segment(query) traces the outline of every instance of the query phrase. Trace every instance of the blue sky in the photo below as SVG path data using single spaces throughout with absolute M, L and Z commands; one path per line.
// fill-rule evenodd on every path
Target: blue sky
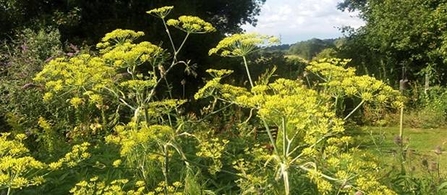
M 328 38 L 336 38 L 342 36 L 342 34 L 337 27 L 347 26 L 351 26 L 355 28 L 362 26 L 364 22 L 356 16 L 356 13 L 349 13 L 340 11 L 336 7 L 337 3 L 342 0 L 266 0 L 266 2 L 263 6 L 260 14 L 258 17 L 258 23 L 256 27 L 249 25 L 243 25 L 243 28 L 248 32 L 258 32 L 258 33 L 280 37 L 283 44 L 289 44 L 313 38 L 319 38 L 323 39 Z

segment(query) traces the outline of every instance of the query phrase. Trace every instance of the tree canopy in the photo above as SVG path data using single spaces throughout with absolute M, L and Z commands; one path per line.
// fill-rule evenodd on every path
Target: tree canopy
M 446 43 L 447 17 L 446 13 L 447 7 L 447 1 L 423 0 L 346 0 L 338 5 L 340 9 L 355 10 L 360 11 L 360 17 L 365 20 L 366 25 L 358 30 L 350 36 L 350 43 L 346 44 L 346 49 L 345 55 L 354 59 L 358 65 L 366 61 L 371 62 L 370 70 L 377 69 L 376 67 L 382 67 L 382 76 L 394 79 L 400 79 L 402 67 L 410 71 L 410 75 L 429 73 L 432 78 L 439 78 L 444 71 L 446 59 Z
M 157 22 L 150 17 L 144 18 L 145 12 L 148 10 L 166 5 L 172 5 L 176 7 L 177 12 L 177 16 L 187 13 L 198 16 L 213 23 L 221 33 L 241 31 L 240 25 L 245 23 L 256 24 L 256 20 L 255 16 L 259 15 L 260 7 L 266 0 L 242 0 L 238 1 L 226 0 L 216 0 L 212 1 L 200 0 L 165 0 L 137 1 L 110 0 L 102 1 L 75 0 L 61 1 L 35 0 L 37 1 L 13 0 L 0 0 L 0 27 L 1 25 L 0 36 L 4 38 L 12 35 L 15 29 L 32 26 L 46 26 L 48 25 L 57 26 L 61 32 L 63 38 L 75 38 L 79 40 L 87 40 L 90 42 L 95 42 L 106 33 L 117 28 L 127 28 L 147 31 L 146 34 L 153 35 L 161 34 L 154 30 L 159 28 L 150 28 L 150 24 Z

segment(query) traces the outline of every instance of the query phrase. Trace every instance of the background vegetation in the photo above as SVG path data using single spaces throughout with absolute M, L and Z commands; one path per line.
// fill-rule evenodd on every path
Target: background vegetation
M 0 35 L 3 40 L 0 55 L 0 194 L 288 194 L 445 194 L 447 189 L 444 151 L 447 102 L 445 83 L 445 10 L 447 2 L 424 0 L 398 1 L 346 0 L 339 4 L 339 10 L 358 11 L 367 24 L 358 30 L 344 28 L 345 37 L 327 40 L 313 39 L 290 45 L 277 45 L 277 39 L 265 35 L 241 33 L 240 24 L 255 23 L 263 0 L 226 1 L 133 1 L 129 2 L 67 1 L 63 2 L 0 0 Z

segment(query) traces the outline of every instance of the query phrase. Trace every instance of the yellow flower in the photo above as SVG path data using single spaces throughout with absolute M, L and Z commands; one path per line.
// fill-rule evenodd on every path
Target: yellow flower
M 122 161 L 119 159 L 117 160 L 116 160 L 112 163 L 113 167 L 117 167 L 121 165 Z
M 148 14 L 150 14 L 163 19 L 167 16 L 174 7 L 175 6 L 164 6 L 164 7 L 153 9 L 149 11 L 145 12 Z
M 177 20 L 173 19 L 168 20 L 166 24 L 170 26 L 173 26 L 187 33 L 197 33 L 195 34 L 207 33 L 216 31 L 216 30 L 210 23 L 206 22 L 200 18 L 195 16 L 180 16 Z
M 51 129 L 51 125 L 45 118 L 41 117 L 40 116 L 38 120 L 38 124 L 42 129 L 46 130 Z
M 43 97 L 43 101 L 45 102 L 49 102 L 53 97 L 54 96 L 53 93 L 49 92 L 46 92 Z
M 126 42 L 130 42 L 138 38 L 139 37 L 144 36 L 144 32 L 140 31 L 137 32 L 132 30 L 122 29 L 117 29 L 113 31 L 109 33 L 108 33 L 103 37 L 101 41 L 103 42 L 107 42 L 111 41 L 115 43 L 119 43 L 122 44 Z M 101 44 L 98 44 L 99 48 L 102 48 L 108 46 L 108 44 L 103 44 L 105 43 Z
M 265 45 L 271 45 L 277 43 L 277 39 L 273 38 L 272 36 L 268 36 L 262 35 L 255 33 L 249 33 L 245 34 L 235 34 L 227 37 L 220 41 L 217 46 L 209 51 L 209 55 L 216 54 L 220 55 L 224 57 L 240 57 L 248 55 L 260 46 Z
M 91 183 L 92 182 L 94 182 L 98 180 L 98 176 L 94 176 L 96 177 L 90 178 Z
M 70 103 L 72 106 L 76 108 L 83 103 L 83 100 L 81 98 L 77 97 L 73 97 L 72 99 L 71 97 Z
M 145 185 L 145 182 L 143 181 L 137 181 L 135 184 L 136 187 L 141 187 Z

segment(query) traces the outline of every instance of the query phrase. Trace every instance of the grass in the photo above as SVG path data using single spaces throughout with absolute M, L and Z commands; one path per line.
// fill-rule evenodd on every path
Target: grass
M 408 171 L 409 170 L 416 174 L 422 174 L 426 173 L 435 174 L 439 174 L 438 176 L 447 176 L 447 152 L 443 152 L 439 155 L 435 152 L 438 147 L 442 151 L 447 148 L 447 129 L 431 129 L 409 128 L 404 128 L 404 132 L 402 141 L 402 149 L 397 142 L 401 141 L 398 139 L 399 131 L 399 127 L 361 127 L 358 131 L 354 132 L 358 147 L 366 149 L 379 156 L 379 160 L 383 165 L 392 167 L 400 166 L 400 158 L 399 154 L 403 154 L 404 158 L 403 163 Z

